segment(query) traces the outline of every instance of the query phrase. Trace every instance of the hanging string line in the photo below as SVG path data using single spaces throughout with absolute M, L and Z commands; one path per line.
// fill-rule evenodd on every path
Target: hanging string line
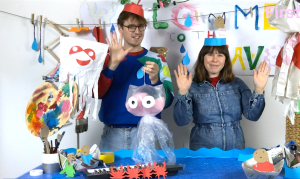
M 8 14 L 14 16 L 29 20 L 30 22 L 31 20 L 31 18 L 29 18 L 15 14 L 3 11 L 0 10 L 0 13 Z M 225 12 L 213 13 L 215 14 L 230 13 L 234 12 L 235 14 L 235 10 L 233 11 L 229 11 Z M 164 20 L 156 21 L 158 22 L 171 21 L 176 19 L 166 19 Z M 78 24 L 58 24 L 54 23 L 54 25 L 67 25 L 74 26 Z M 100 24 L 106 26 L 110 26 L 112 24 L 118 24 L 116 23 L 110 23 L 106 24 Z M 203 15 L 198 15 L 198 17 L 210 16 L 209 15 L 211 14 L 207 14 Z M 276 5 L 271 5 L 269 6 L 262 6 L 257 8 L 262 8 L 274 6 Z M 98 24 L 83 24 L 86 25 L 100 25 Z M 242 10 L 246 11 L 244 10 L 249 10 L 250 12 L 250 8 L 248 9 L 242 9 Z M 179 19 L 186 19 L 184 18 L 176 18 Z M 49 23 L 46 22 L 41 22 L 47 24 Z M 195 16 L 190 16 L 193 17 L 197 17 Z M 147 21 L 150 22 L 154 22 L 152 21 Z M 35 21 L 39 22 L 38 20 Z

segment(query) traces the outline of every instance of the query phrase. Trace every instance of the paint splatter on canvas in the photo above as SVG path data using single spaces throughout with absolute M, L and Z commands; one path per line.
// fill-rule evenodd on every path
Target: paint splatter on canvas
M 73 108 L 70 103 L 69 83 L 64 84 L 61 89 L 58 90 L 55 85 L 51 83 L 45 82 L 38 87 L 34 92 L 29 101 L 26 110 L 25 118 L 26 124 L 28 129 L 33 135 L 38 136 L 40 130 L 43 126 L 47 125 L 49 128 L 49 136 L 54 134 L 68 121 L 72 112 L 75 108 L 77 101 L 77 97 L 78 93 L 77 86 L 74 81 L 72 89 L 73 101 Z

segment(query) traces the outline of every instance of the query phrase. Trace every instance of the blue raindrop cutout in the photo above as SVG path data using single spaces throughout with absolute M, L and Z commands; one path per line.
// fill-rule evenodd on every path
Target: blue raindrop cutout
M 114 25 L 112 24 L 110 31 L 112 34 L 114 30 L 115 31 Z
M 190 27 L 192 25 L 192 21 L 189 13 L 188 15 L 184 23 L 184 24 L 186 27 Z
M 184 65 L 188 65 L 190 63 L 190 59 L 187 51 L 182 61 L 183 66 Z
M 144 77 L 144 71 L 142 71 L 143 66 L 138 70 L 137 74 L 137 78 L 140 79 Z
M 184 45 L 183 47 L 183 43 L 180 49 L 180 52 L 183 53 L 186 51 Z
M 32 48 L 33 50 L 37 50 L 38 49 L 37 44 L 36 38 L 34 38 L 34 40 L 32 44 Z

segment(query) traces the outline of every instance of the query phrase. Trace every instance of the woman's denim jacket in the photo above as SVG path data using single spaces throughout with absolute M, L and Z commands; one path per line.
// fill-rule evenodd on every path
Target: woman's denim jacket
M 252 121 L 256 121 L 260 118 L 265 106 L 264 94 L 257 94 L 254 90 L 253 95 L 246 84 L 240 79 L 236 77 L 233 82 L 225 83 L 220 80 L 215 87 L 207 81 L 200 83 L 193 82 L 187 95 L 182 95 L 178 93 L 174 108 L 174 119 L 177 125 L 182 126 L 188 124 L 193 116 L 193 122 L 196 124 L 191 133 L 190 144 L 191 149 L 196 150 L 201 147 L 211 148 L 214 147 L 218 147 L 224 150 L 229 150 L 233 148 L 241 149 L 245 147 L 245 143 L 243 133 L 239 123 L 242 118 L 242 114 L 248 119 Z

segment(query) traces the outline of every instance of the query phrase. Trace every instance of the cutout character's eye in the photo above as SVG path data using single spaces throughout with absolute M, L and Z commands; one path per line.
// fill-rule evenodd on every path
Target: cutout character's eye
M 155 103 L 155 99 L 151 96 L 147 96 L 143 98 L 145 99 L 142 100 L 142 104 L 145 108 L 149 108 L 153 107 Z
M 130 108 L 135 109 L 137 107 L 138 103 L 136 98 L 134 97 L 130 97 L 128 100 L 128 104 Z

